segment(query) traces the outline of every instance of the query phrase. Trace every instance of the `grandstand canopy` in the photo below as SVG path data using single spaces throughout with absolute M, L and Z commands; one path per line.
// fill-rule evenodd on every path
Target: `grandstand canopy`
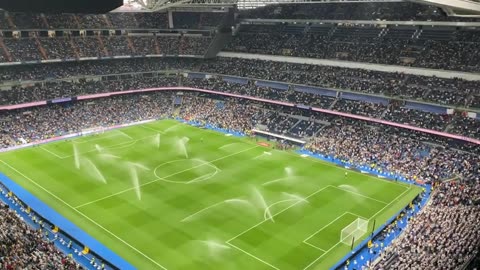
M 0 8 L 8 11 L 15 12 L 61 13 L 106 13 L 122 5 L 124 1 L 122 0 L 0 0 Z
M 126 0 L 124 1 L 130 5 L 135 5 L 143 9 L 154 11 L 156 11 L 174 7 L 217 6 L 229 6 L 236 5 L 240 9 L 250 9 L 275 4 L 295 4 L 332 3 L 378 2 L 397 2 L 408 1 L 443 7 L 449 14 L 459 14 L 466 15 L 473 14 L 477 15 L 480 14 L 480 0 Z

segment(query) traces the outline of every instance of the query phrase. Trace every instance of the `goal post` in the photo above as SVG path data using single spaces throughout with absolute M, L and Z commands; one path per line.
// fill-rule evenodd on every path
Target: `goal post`
M 351 245 L 353 239 L 357 240 L 361 238 L 364 234 L 366 234 L 368 227 L 368 221 L 364 219 L 360 218 L 358 218 L 341 230 L 340 242 L 345 243 L 343 244 Z

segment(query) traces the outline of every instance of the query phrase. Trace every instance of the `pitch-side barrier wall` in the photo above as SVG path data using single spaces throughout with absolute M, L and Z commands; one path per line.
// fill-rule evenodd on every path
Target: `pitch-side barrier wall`
M 277 101 L 261 98 L 230 93 L 189 87 L 160 87 L 156 88 L 151 88 L 132 90 L 86 95 L 75 97 L 58 99 L 13 105 L 0 106 L 0 110 L 9 110 L 39 106 L 50 104 L 60 103 L 78 100 L 83 100 L 100 98 L 133 93 L 163 91 L 192 91 L 208 93 L 220 95 L 240 98 L 264 102 L 266 103 L 277 104 L 285 106 L 294 107 L 330 114 L 366 121 L 412 130 L 435 135 L 468 142 L 480 145 L 480 140 L 464 136 L 447 133 L 424 128 L 417 127 L 379 119 L 330 110 L 307 106 L 308 105 L 297 104 L 286 102 Z
M 26 205 L 31 207 L 34 212 L 50 223 L 58 227 L 60 231 L 64 232 L 73 239 L 80 242 L 87 247 L 99 257 L 110 264 L 115 266 L 118 269 L 124 269 L 131 270 L 135 269 L 132 265 L 102 244 L 97 240 L 85 232 L 77 226 L 54 210 L 8 177 L 0 173 L 0 182 Z M 92 265 L 91 269 L 95 269 Z

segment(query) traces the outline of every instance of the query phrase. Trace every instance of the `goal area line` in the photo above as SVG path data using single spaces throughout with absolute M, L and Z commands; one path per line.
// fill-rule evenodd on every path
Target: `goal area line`
M 332 246 L 327 250 L 319 247 L 307 241 L 323 230 L 327 227 L 331 225 L 346 215 L 351 215 L 355 217 L 355 219 L 361 218 L 366 220 L 370 220 L 353 212 L 345 211 L 344 213 L 337 217 L 305 239 L 301 242 L 323 253 L 303 269 L 306 269 L 310 267 L 314 264 L 321 258 L 330 252 L 339 245 L 342 241 L 339 241 Z M 262 263 L 274 269 L 279 269 L 278 267 L 266 261 L 238 246 L 231 242 L 240 237 L 244 234 L 269 221 L 271 219 L 265 219 L 237 235 L 224 242 L 228 245 L 240 251 Z M 278 212 L 272 215 L 272 218 L 277 216 L 288 210 L 293 207 L 297 206 L 299 204 L 303 201 L 298 201 Z M 323 187 L 311 194 L 304 198 L 306 199 L 310 198 L 314 196 L 328 188 L 337 188 L 331 185 L 326 185 L 328 186 Z

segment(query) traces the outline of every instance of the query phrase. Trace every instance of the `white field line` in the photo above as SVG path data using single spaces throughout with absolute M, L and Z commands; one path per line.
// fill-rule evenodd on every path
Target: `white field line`
M 305 270 L 312 266 L 313 265 L 320 259 L 325 255 L 327 254 L 342 242 L 339 242 L 326 251 L 320 256 L 304 268 L 303 270 Z
M 145 183 L 141 184 L 140 187 L 154 183 L 158 181 L 165 181 L 167 177 L 168 178 L 190 170 L 204 165 L 207 163 L 202 163 L 202 164 L 194 166 L 189 168 L 172 174 L 164 177 L 158 177 L 155 179 Z M 107 196 L 76 206 L 75 208 L 79 208 L 88 205 L 116 196 L 135 189 L 136 188 L 129 188 Z M 255 146 L 250 148 L 224 156 L 221 157 L 208 162 L 209 163 L 221 160 L 253 149 L 258 147 L 260 146 Z
M 304 243 L 322 251 L 324 252 L 326 251 L 308 242 L 308 240 L 315 236 L 317 234 L 321 231 L 335 222 L 342 217 L 347 214 L 358 217 L 363 219 L 368 220 L 367 218 L 363 217 L 351 212 L 347 211 L 340 216 L 339 216 L 335 219 L 321 228 L 304 240 L 303 241 Z
M 346 213 L 348 213 L 352 215 L 357 216 L 359 218 L 361 218 L 368 221 L 370 219 L 365 217 L 364 217 L 352 212 L 347 211 Z
M 38 147 L 43 150 L 56 157 L 57 158 L 61 159 L 65 159 L 66 157 L 61 156 L 57 154 L 52 151 L 48 150 L 48 149 L 43 147 L 43 146 Z
M 134 144 L 139 141 L 150 138 L 155 136 L 157 135 L 151 135 L 149 136 L 143 137 L 135 140 L 131 140 L 124 142 L 119 143 L 108 146 L 104 146 L 101 148 L 108 149 L 119 149 L 132 146 Z M 88 153 L 95 152 L 98 150 L 96 149 L 92 149 L 92 150 L 80 152 L 79 154 L 82 155 Z M 74 156 L 75 155 L 70 155 L 62 157 L 62 159 L 70 158 Z M 121 135 L 117 135 L 115 136 L 119 136 Z
M 39 184 L 16 169 L 1 159 L 0 162 L 1 162 L 14 171 L 47 193 L 54 198 L 61 202 L 65 205 L 97 226 L 115 238 L 138 253 L 157 266 L 162 269 L 167 270 L 167 268 L 163 266 L 136 248 L 107 229 L 74 207 Z
M 140 127 L 150 130 L 157 132 L 161 134 L 165 134 L 163 131 L 152 128 L 145 125 L 139 125 Z
M 209 173 L 198 177 L 191 180 L 185 183 L 188 184 L 197 182 L 201 182 L 209 179 L 212 178 L 220 172 L 222 171 L 222 170 L 210 162 L 208 161 L 207 161 L 203 163 L 203 165 L 207 165 L 215 170 L 213 173 Z
M 267 262 L 244 250 L 231 243 L 230 242 L 251 230 L 259 226 L 264 223 L 271 219 L 266 219 L 262 221 L 253 226 L 237 235 L 226 241 L 226 245 L 227 244 L 250 256 L 267 265 L 275 269 L 279 270 L 280 269 Z M 281 211 L 280 211 L 272 216 L 272 218 L 276 216 L 301 203 L 305 201 L 302 200 L 298 200 L 298 201 L 287 207 Z M 327 186 L 326 186 L 305 197 L 305 200 L 313 196 L 327 188 L 329 187 Z
M 226 244 L 227 244 L 236 249 L 243 252 L 244 253 L 269 266 L 274 269 L 279 270 L 281 270 L 280 269 L 265 261 L 246 251 L 231 243 L 227 241 Z
M 164 177 L 158 176 L 157 172 L 158 168 L 163 167 L 164 165 L 176 162 L 182 161 L 186 161 L 188 159 L 178 159 L 180 160 L 175 160 L 166 162 L 161 164 L 154 168 L 154 175 L 162 181 L 172 183 L 184 184 L 188 184 L 200 182 L 205 181 L 211 178 L 212 178 L 220 172 L 223 171 L 211 163 L 207 161 L 202 161 L 201 160 L 202 164 L 196 165 L 190 168 L 189 169 L 189 170 L 195 168 L 200 167 L 204 165 L 207 165 L 215 170 L 214 172 L 208 173 L 205 174 L 188 181 L 183 181 L 167 180 L 166 178 L 171 177 L 169 176 Z M 199 160 L 197 159 L 189 159 L 192 160 Z
M 332 167 L 356 174 L 366 176 L 360 172 L 351 169 L 347 169 L 341 166 L 338 166 L 332 163 L 310 156 L 307 156 L 308 160 L 318 163 L 320 163 L 327 166 Z M 384 179 L 377 177 L 376 176 L 376 180 L 382 181 L 391 184 L 404 187 L 405 189 L 409 188 L 411 184 L 407 184 L 400 182 L 396 182 L 398 181 Z M 290 155 L 295 156 L 298 158 L 303 158 L 301 155 L 283 151 L 285 153 L 289 154 Z M 277 151 L 281 151 L 283 150 L 274 150 Z M 368 175 L 373 178 L 374 176 Z
M 406 192 L 410 191 L 411 187 L 410 185 L 409 188 L 404 191 L 393 200 L 389 203 L 386 205 L 371 217 L 367 220 L 369 221 L 371 220 L 385 209 L 389 206 L 395 202 L 405 194 Z
M 280 204 L 286 202 L 297 201 L 301 201 L 305 202 L 304 200 L 296 199 L 297 198 L 293 199 L 294 198 L 290 199 L 281 200 L 271 204 L 272 205 L 267 206 L 265 210 L 264 211 L 264 219 L 267 220 L 271 218 L 268 218 L 268 215 L 270 208 L 278 204 Z
M 396 197 L 396 198 L 386 205 L 371 217 L 367 220 L 369 221 L 371 220 L 385 209 L 393 203 L 395 202 L 402 196 L 407 192 L 409 191 L 411 186 L 408 187 L 408 188 Z M 340 240 L 338 243 L 333 246 L 320 256 L 311 263 L 306 267 L 302 270 L 305 270 L 312 266 L 314 264 L 325 255 L 327 254 L 342 242 Z
M 351 213 L 345 212 L 344 213 L 333 220 L 319 229 L 311 235 L 304 240 L 303 242 L 305 242 L 312 238 L 313 237 L 321 231 L 335 222 L 339 219 L 343 217 L 344 215 L 349 214 Z
M 261 225 L 270 219 L 266 220 L 264 220 L 258 223 L 244 231 L 235 236 L 230 239 L 226 241 L 227 243 L 237 238 L 251 230 Z M 301 200 L 298 201 L 287 207 L 281 211 L 272 215 L 272 218 L 279 215 L 284 212 L 293 207 L 303 202 L 305 202 Z M 305 200 L 328 188 L 328 186 L 326 186 L 322 188 L 305 197 Z
M 212 173 L 208 173 L 204 175 L 202 175 L 191 180 L 185 183 L 188 184 L 202 182 L 212 178 L 216 176 L 221 170 L 216 170 Z
M 117 134 L 113 133 L 112 134 L 104 135 L 102 135 L 98 137 L 90 139 L 88 138 L 84 140 L 79 140 L 83 137 L 78 137 L 78 138 L 71 140 L 76 142 L 76 144 L 81 144 L 95 141 L 109 138 L 119 136 L 121 136 L 121 134 Z M 91 134 L 92 135 L 96 133 Z M 84 136 L 83 138 L 85 138 Z
M 204 208 L 186 217 L 179 222 L 183 222 L 198 214 L 203 212 L 211 208 L 215 207 L 224 203 L 226 203 L 226 201 L 223 201 L 219 202 Z
M 320 248 L 304 240 L 303 243 L 310 246 L 311 247 L 312 247 L 323 252 L 326 252 L 326 250 Z
M 357 192 L 352 191 L 335 186 L 331 185 L 331 187 L 347 192 L 348 192 L 352 194 L 366 198 L 383 204 L 385 205 L 389 204 L 387 202 L 380 200 L 376 199 L 372 197 L 367 196 Z

